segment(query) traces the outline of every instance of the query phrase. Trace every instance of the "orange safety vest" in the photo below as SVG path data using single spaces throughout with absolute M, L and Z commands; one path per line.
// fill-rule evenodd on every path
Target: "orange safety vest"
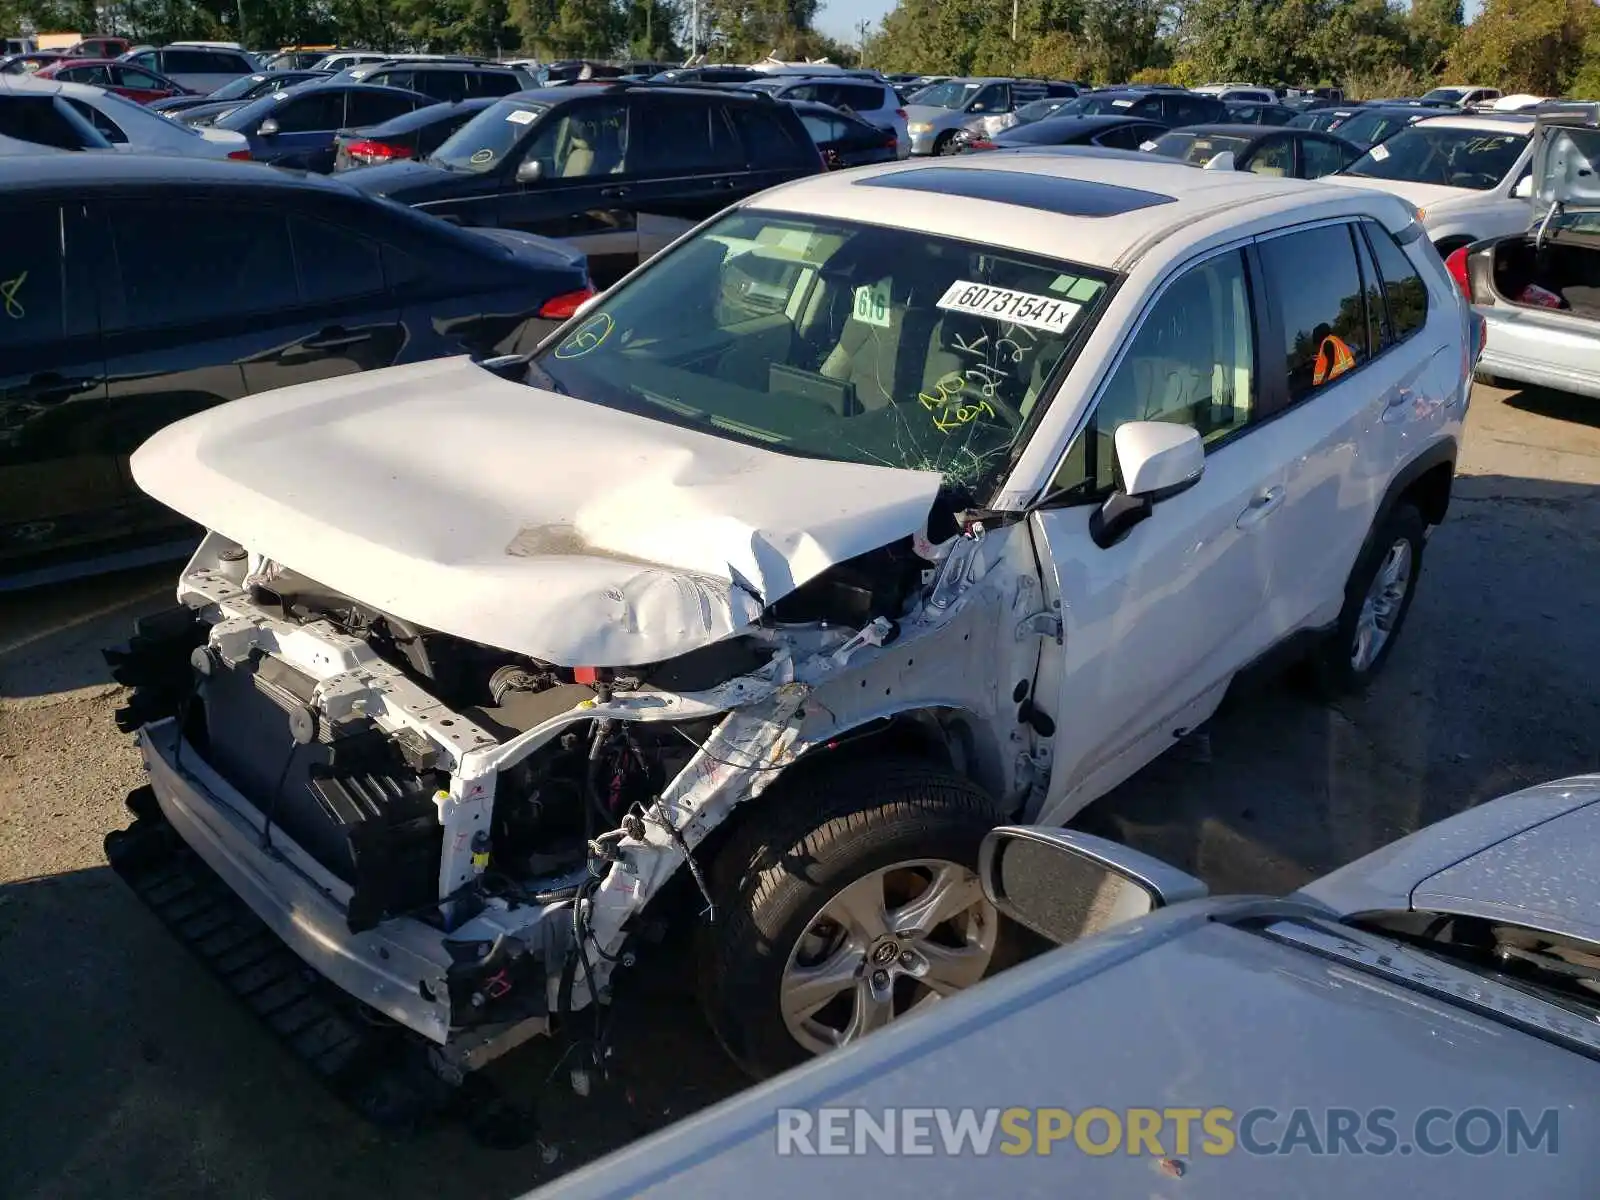
M 1313 386 L 1319 386 L 1336 378 L 1356 366 L 1356 359 L 1348 344 L 1336 335 L 1328 335 L 1322 342 L 1315 362 L 1313 378 Z

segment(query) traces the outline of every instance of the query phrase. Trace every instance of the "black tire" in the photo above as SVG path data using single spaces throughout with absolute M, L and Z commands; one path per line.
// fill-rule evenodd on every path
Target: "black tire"
M 944 156 L 951 153 L 949 148 L 954 134 L 948 131 L 937 136 L 932 151 L 932 156 Z
M 1376 530 L 1352 572 L 1346 588 L 1343 607 L 1333 632 L 1311 657 L 1312 679 L 1319 693 L 1330 699 L 1363 691 L 1383 668 L 1400 634 L 1414 598 L 1422 564 L 1426 527 L 1420 512 L 1410 503 L 1399 503 Z M 1402 540 L 1410 545 L 1410 573 L 1388 629 L 1388 637 L 1368 663 L 1359 669 L 1353 661 L 1361 615 L 1368 593 L 1390 553 Z
M 944 859 L 975 870 L 980 840 L 1000 819 L 990 797 L 968 780 L 931 762 L 905 757 L 874 757 L 821 765 L 774 784 L 716 856 L 709 873 L 717 920 L 700 926 L 696 940 L 701 1002 L 709 1022 L 728 1054 L 746 1072 L 760 1079 L 805 1061 L 811 1054 L 789 1032 L 779 1004 L 780 984 L 792 951 L 826 905 L 842 888 L 877 870 L 913 859 Z M 1000 921 L 988 974 L 1014 960 L 1013 933 Z

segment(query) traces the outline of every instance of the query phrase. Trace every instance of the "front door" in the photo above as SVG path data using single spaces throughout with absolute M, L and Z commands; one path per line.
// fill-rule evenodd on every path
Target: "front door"
M 1269 445 L 1272 425 L 1259 423 L 1260 395 L 1250 267 L 1245 252 L 1228 249 L 1188 266 L 1148 308 L 1083 427 L 1073 440 L 1049 490 L 1067 501 L 1033 514 L 1034 532 L 1046 557 L 1047 590 L 1053 586 L 1063 614 L 1062 647 L 1048 655 L 1036 691 L 1056 714 L 1054 767 L 1042 819 L 1054 823 L 1130 774 L 1172 742 L 1179 731 L 1205 716 L 1235 670 L 1266 648 L 1264 608 L 1273 569 L 1263 538 L 1282 493 L 1283 461 Z M 1192 425 L 1206 441 L 1206 469 L 1195 486 L 1156 504 L 1153 514 L 1117 544 L 1103 550 L 1089 537 L 1089 514 L 1117 485 L 1113 438 L 1118 425 L 1143 419 Z
M 118 512 L 126 496 L 116 460 L 107 447 L 105 367 L 100 342 L 94 281 L 81 245 L 82 227 L 77 204 L 8 201 L 0 204 L 0 228 L 6 231 L 7 256 L 0 266 L 0 578 L 124 533 Z
M 501 195 L 494 224 L 560 240 L 588 255 L 591 278 L 600 289 L 610 285 L 638 264 L 639 242 L 635 202 L 639 181 L 630 169 L 629 151 L 634 147 L 629 124 L 630 108 L 625 98 L 602 97 L 566 105 L 550 115 L 504 170 L 507 190 Z M 518 168 L 530 163 L 538 163 L 538 178 L 515 183 Z

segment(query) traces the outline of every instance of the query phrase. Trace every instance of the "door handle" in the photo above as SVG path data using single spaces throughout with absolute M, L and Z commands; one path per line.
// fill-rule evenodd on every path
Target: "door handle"
M 75 396 L 91 391 L 100 385 L 97 379 L 68 379 L 54 373 L 40 373 L 31 377 L 27 383 L 9 390 L 13 399 L 43 405 L 51 405 L 63 402 Z
M 327 329 L 288 348 L 280 355 L 280 359 L 292 359 L 355 345 L 370 341 L 372 337 L 371 333 L 352 333 L 337 327 Z
M 1240 529 L 1248 529 L 1258 524 L 1279 507 L 1285 499 L 1286 492 L 1283 486 L 1274 486 L 1260 493 L 1252 499 L 1246 509 L 1241 512 L 1236 522 L 1236 527 Z
M 711 187 L 715 189 L 724 190 L 731 190 L 734 186 L 734 181 L 726 178 L 711 180 Z
M 603 198 L 618 198 L 628 196 L 630 189 L 625 186 L 608 186 L 600 189 L 599 195 Z

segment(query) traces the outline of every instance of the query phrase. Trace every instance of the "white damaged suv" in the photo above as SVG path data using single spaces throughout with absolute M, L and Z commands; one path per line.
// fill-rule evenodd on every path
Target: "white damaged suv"
M 537 1033 L 582 1036 L 662 926 L 693 924 L 706 1013 L 732 1057 L 759 1075 L 844 1043 L 981 979 L 1006 959 L 1008 933 L 974 876 L 980 839 L 1001 820 L 1059 825 L 1209 718 L 1240 670 L 1285 649 L 1304 654 L 1329 690 L 1360 688 L 1383 666 L 1412 602 L 1428 532 L 1445 516 L 1476 350 L 1473 320 L 1405 201 L 1385 194 L 1105 154 L 1020 152 L 837 173 L 775 188 L 717 216 L 610 290 L 525 358 L 438 361 L 292 387 L 209 410 L 161 431 L 132 460 L 139 486 L 211 531 L 178 582 L 178 609 L 148 620 L 113 659 L 151 778 L 107 852 L 125 878 L 308 1061 L 338 1080 L 362 1075 L 380 1033 L 453 1082 Z

